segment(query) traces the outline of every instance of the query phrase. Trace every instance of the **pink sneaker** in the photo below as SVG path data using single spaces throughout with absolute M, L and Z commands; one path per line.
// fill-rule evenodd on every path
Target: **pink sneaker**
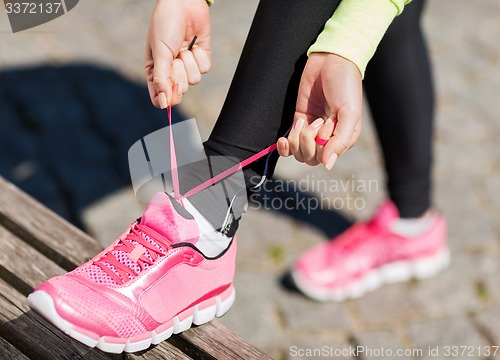
M 292 271 L 292 278 L 299 289 L 310 298 L 320 301 L 342 301 L 349 298 L 356 298 L 385 284 L 406 281 L 412 278 L 426 278 L 434 276 L 448 266 L 450 257 L 446 242 L 446 224 L 444 218 L 438 214 L 434 215 L 427 231 L 420 235 L 413 237 L 404 237 L 393 232 L 390 228 L 391 223 L 399 217 L 397 209 L 391 201 L 385 201 L 374 216 L 368 223 L 357 223 L 336 238 L 324 243 L 319 244 L 303 254 L 296 263 Z
M 168 338 L 174 333 L 178 333 L 188 329 L 192 323 L 199 325 L 227 312 L 234 302 L 235 294 L 232 283 L 235 269 L 236 241 L 235 237 L 226 251 L 215 258 L 206 258 L 194 245 L 199 237 L 198 227 L 191 215 L 174 200 L 164 193 L 157 193 L 148 206 L 142 218 L 132 224 L 125 233 L 106 249 L 91 260 L 65 275 L 55 277 L 38 286 L 28 298 L 30 306 L 67 334 L 85 344 L 111 353 L 132 352 L 143 350 Z

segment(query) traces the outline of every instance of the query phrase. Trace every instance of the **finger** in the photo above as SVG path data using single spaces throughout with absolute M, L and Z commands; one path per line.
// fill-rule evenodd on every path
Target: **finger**
M 306 124 L 306 120 L 302 117 L 298 116 L 296 118 L 288 136 L 288 141 L 291 154 L 300 162 L 304 162 L 302 156 L 300 149 L 300 134 Z
M 175 106 L 181 103 L 182 101 L 182 95 L 183 95 L 181 86 L 183 85 L 179 84 L 174 84 L 172 90 L 173 90 L 172 93 L 171 105 L 174 106 Z
M 190 51 L 192 52 L 197 64 L 199 70 L 201 74 L 205 74 L 206 73 L 210 70 L 211 66 L 211 62 L 210 55 L 201 47 L 195 47 Z
M 279 138 L 277 144 L 277 149 L 280 156 L 285 157 L 289 157 L 291 154 L 288 140 L 284 137 Z
M 161 92 L 161 95 L 158 94 L 156 89 L 152 80 L 151 81 L 147 81 L 148 93 L 149 91 L 150 98 L 153 104 L 156 108 L 160 108 L 163 109 L 167 107 L 168 106 L 168 102 L 165 94 Z
M 176 105 L 182 102 L 182 96 L 188 89 L 188 78 L 183 62 L 179 59 L 175 59 L 172 64 L 172 81 L 174 85 L 172 96 L 172 105 Z
M 189 88 L 188 80 L 188 76 L 183 62 L 181 59 L 175 59 L 172 64 L 172 82 L 175 84 L 180 84 L 179 88 L 182 92 L 182 94 L 181 95 L 187 92 Z
M 172 53 L 161 43 L 155 50 L 154 48 L 152 53 L 153 63 L 153 67 L 152 82 L 157 94 L 158 102 L 159 107 L 163 109 L 167 107 L 171 100 L 172 95 L 171 66 L 173 59 Z
M 318 132 L 317 137 L 321 138 L 322 139 L 329 140 L 333 134 L 334 129 L 336 120 L 334 122 L 334 116 L 328 118 L 325 122 L 320 128 Z M 316 144 L 316 160 L 320 163 L 322 162 L 322 158 L 324 150 L 324 145 Z
M 183 62 L 185 67 L 188 78 L 189 84 L 194 85 L 198 83 L 201 79 L 201 74 L 196 61 L 194 57 L 192 52 L 187 50 L 185 50 L 180 53 L 180 58 Z
M 318 118 L 313 122 L 309 125 L 304 128 L 300 134 L 300 147 L 302 155 L 304 162 L 308 165 L 314 166 L 319 163 L 316 159 L 316 145 L 315 138 L 320 128 L 325 122 L 322 118 Z
M 329 171 L 332 168 L 338 157 L 342 155 L 351 145 L 351 139 L 357 124 L 361 117 L 361 112 L 351 109 L 341 109 L 337 115 L 338 120 L 333 135 L 324 148 L 322 162 Z
M 151 101 L 155 107 L 160 108 L 158 100 L 158 94 L 154 86 L 153 81 L 153 73 L 154 63 L 151 49 L 148 44 L 146 51 L 145 60 L 145 66 L 144 71 L 146 79 L 148 90 L 150 97 Z
M 155 107 L 160 108 L 160 106 L 158 100 L 158 95 L 151 79 L 151 81 L 148 80 L 147 83 L 148 90 L 150 97 L 151 101 Z M 151 77 L 152 79 L 152 76 Z

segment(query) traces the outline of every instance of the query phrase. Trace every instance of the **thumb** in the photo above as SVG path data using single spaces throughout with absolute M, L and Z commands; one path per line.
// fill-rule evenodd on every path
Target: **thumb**
M 290 147 L 289 146 L 288 139 L 284 137 L 282 137 L 278 139 L 277 144 L 277 148 L 279 155 L 283 157 L 287 157 L 291 155 Z
M 165 108 L 172 103 L 172 83 L 171 79 L 173 56 L 172 52 L 163 44 L 162 44 L 153 51 L 153 60 L 154 64 L 153 69 L 153 85 L 158 95 L 158 101 L 160 108 L 164 109 Z

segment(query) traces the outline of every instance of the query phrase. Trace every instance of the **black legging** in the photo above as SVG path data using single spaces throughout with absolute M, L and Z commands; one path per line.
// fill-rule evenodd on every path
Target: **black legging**
M 420 18 L 425 0 L 418 0 L 409 4 L 401 15 L 397 17 L 384 37 L 375 55 L 368 66 L 364 83 L 365 90 L 384 156 L 388 190 L 391 198 L 397 206 L 402 217 L 417 217 L 430 207 L 431 187 L 432 137 L 434 113 L 434 92 L 428 55 L 420 25 Z
M 299 81 L 307 59 L 306 50 L 313 43 L 340 1 L 328 0 L 305 1 L 301 0 L 261 0 L 259 5 L 228 94 L 219 118 L 205 146 L 207 153 L 229 156 L 242 160 L 258 152 L 277 141 L 291 125 L 295 108 Z M 399 209 L 401 217 L 415 217 L 421 215 L 430 205 L 431 138 L 433 114 L 433 91 L 429 63 L 419 22 L 424 0 L 417 0 L 405 7 L 404 13 L 394 21 L 367 69 L 364 85 L 383 151 L 387 173 L 389 194 Z M 261 160 L 244 169 L 247 180 L 263 174 L 265 162 Z M 272 175 L 278 158 L 277 154 L 271 159 L 268 175 Z

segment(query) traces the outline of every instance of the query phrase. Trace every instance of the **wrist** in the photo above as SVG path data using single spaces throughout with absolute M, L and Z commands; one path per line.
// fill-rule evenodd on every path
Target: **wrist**
M 309 49 L 308 54 L 319 52 L 331 53 L 336 54 L 353 62 L 358 68 L 363 77 L 368 62 L 373 55 L 383 35 L 394 18 L 402 10 L 395 5 L 395 1 L 383 0 L 343 0 L 332 17 L 325 25 L 324 31 L 319 35 L 316 41 Z M 396 2 L 402 4 L 408 2 L 408 0 L 399 0 Z
M 357 70 L 362 75 L 357 64 L 352 60 L 340 54 L 329 52 L 312 52 L 309 54 L 309 58 L 323 58 L 323 62 L 328 62 L 338 64 L 348 65 Z

